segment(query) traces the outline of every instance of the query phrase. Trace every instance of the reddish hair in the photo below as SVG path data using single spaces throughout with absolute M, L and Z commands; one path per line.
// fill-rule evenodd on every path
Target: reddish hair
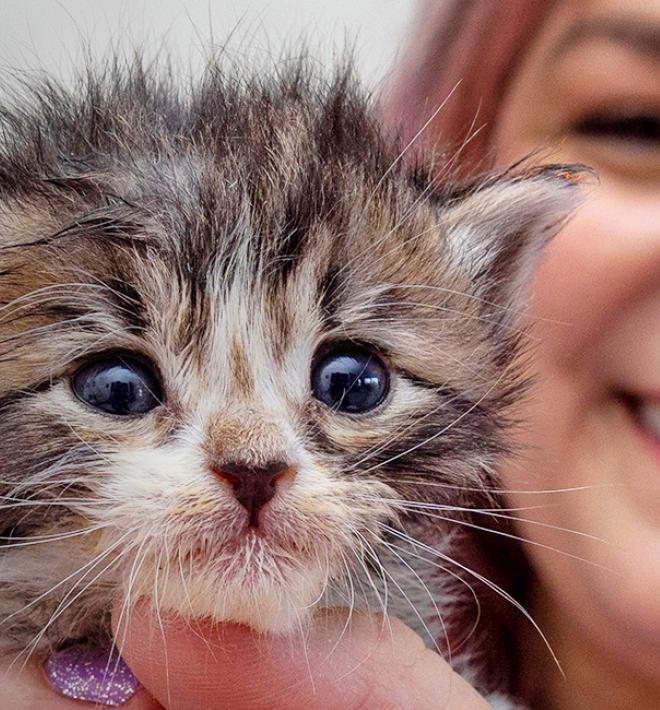
M 410 140 L 428 123 L 419 139 L 422 144 L 437 146 L 452 154 L 460 151 L 460 164 L 463 170 L 478 167 L 489 155 L 492 133 L 499 107 L 508 87 L 515 65 L 556 0 L 421 0 L 407 47 L 384 100 L 385 117 L 388 124 L 393 124 L 402 132 L 404 140 Z

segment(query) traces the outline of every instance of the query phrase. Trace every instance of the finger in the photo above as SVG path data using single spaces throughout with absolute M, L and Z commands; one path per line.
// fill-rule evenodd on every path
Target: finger
M 129 697 L 110 691 L 106 698 L 112 701 L 113 705 L 99 703 L 100 697 L 88 698 L 90 702 L 80 701 L 85 692 L 64 695 L 63 690 L 55 687 L 48 677 L 44 664 L 36 660 L 25 664 L 14 657 L 0 658 L 0 708 L 15 710 L 82 710 L 95 708 L 97 710 L 104 705 L 120 707 L 124 710 L 157 710 L 161 707 L 148 694 L 144 688 L 137 688 Z
M 123 643 L 122 654 L 146 687 L 169 710 L 307 710 L 321 707 L 325 710 L 433 710 L 485 710 L 490 706 L 435 653 L 425 648 L 420 638 L 398 620 L 355 613 L 347 626 L 347 610 L 327 610 L 315 620 L 305 638 L 263 636 L 239 625 L 198 622 L 192 625 L 178 619 L 156 621 L 146 607 L 138 606 L 134 611 Z

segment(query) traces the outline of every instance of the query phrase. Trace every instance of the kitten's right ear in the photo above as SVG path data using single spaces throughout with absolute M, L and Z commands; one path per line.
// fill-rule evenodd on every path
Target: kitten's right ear
M 474 293 L 487 304 L 493 306 L 502 325 L 511 325 L 525 304 L 529 286 L 544 247 L 570 216 L 580 202 L 580 186 L 589 172 L 583 166 L 548 165 L 483 181 L 462 195 L 450 200 L 440 214 L 440 225 L 449 249 L 451 262 L 470 279 Z

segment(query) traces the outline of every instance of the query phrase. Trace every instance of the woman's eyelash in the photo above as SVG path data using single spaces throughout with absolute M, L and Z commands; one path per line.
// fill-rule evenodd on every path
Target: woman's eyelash
M 643 112 L 628 114 L 593 114 L 587 116 L 576 123 L 573 130 L 577 133 L 586 137 L 607 139 L 607 138 L 623 140 L 640 143 L 660 143 L 660 113 L 656 114 Z

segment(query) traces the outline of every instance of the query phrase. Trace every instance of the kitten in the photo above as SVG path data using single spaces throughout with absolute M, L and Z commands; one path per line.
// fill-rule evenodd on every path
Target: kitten
M 374 111 L 348 71 L 324 81 L 299 62 L 271 75 L 240 78 L 215 66 L 188 92 L 164 72 L 135 66 L 89 75 L 71 92 L 43 82 L 12 108 L 3 108 L 0 165 L 0 648 L 4 653 L 49 651 L 78 639 L 106 642 L 113 599 L 151 595 L 159 610 L 244 622 L 263 632 L 288 633 L 302 625 L 316 603 L 383 605 L 432 637 L 440 635 L 439 615 L 450 614 L 454 596 L 448 540 L 471 509 L 493 508 L 497 458 L 507 449 L 508 411 L 520 393 L 516 320 L 538 252 L 575 202 L 577 174 L 558 165 L 481 179 L 460 190 L 434 184 L 431 167 L 402 158 L 402 147 L 379 128 Z

